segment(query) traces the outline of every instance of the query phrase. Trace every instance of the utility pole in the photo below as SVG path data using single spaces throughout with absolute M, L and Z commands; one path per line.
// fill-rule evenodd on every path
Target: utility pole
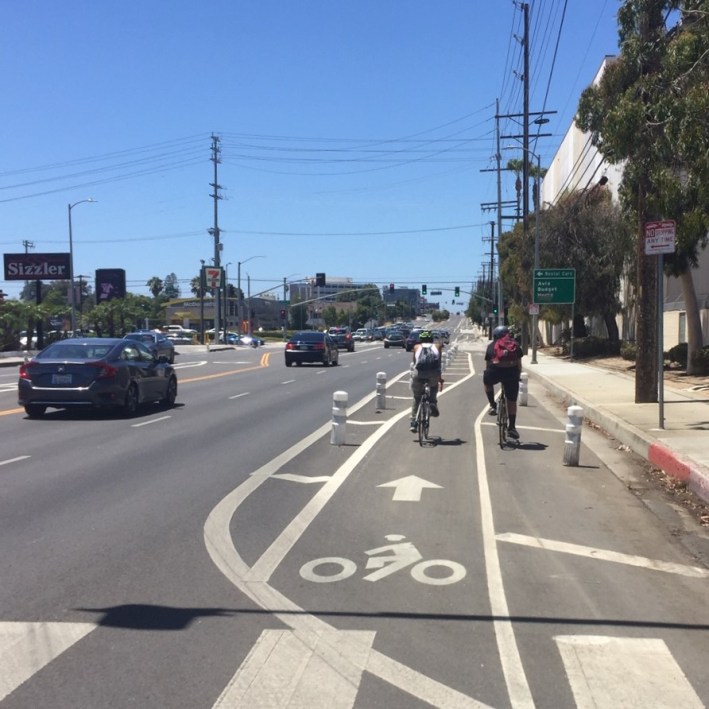
M 211 160 L 213 163 L 213 182 L 208 184 L 213 188 L 213 192 L 209 196 L 213 198 L 214 215 L 213 216 L 213 227 L 207 231 L 214 237 L 214 262 L 215 268 L 221 268 L 220 263 L 220 257 L 222 246 L 220 242 L 220 230 L 218 224 L 218 202 L 222 198 L 219 192 L 221 186 L 218 182 L 218 164 L 221 162 L 220 157 L 220 139 L 217 135 L 212 135 Z M 218 343 L 221 319 L 221 293 L 218 286 L 214 295 L 215 318 L 214 325 L 214 332 L 215 342 Z

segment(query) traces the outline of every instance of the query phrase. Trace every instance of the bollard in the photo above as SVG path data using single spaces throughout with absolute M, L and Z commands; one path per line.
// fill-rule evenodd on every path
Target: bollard
M 346 437 L 347 404 L 348 396 L 346 391 L 336 391 L 333 395 L 332 422 L 331 437 L 330 441 L 331 445 L 344 445 Z
M 579 406 L 571 406 L 567 408 L 568 422 L 565 428 L 566 432 L 564 447 L 563 464 L 569 466 L 577 466 L 579 462 L 580 449 L 583 418 L 583 408 Z
M 523 372 L 520 376 L 519 395 L 518 401 L 519 405 L 523 406 L 527 406 L 528 400 L 528 374 Z
M 378 372 L 376 375 L 376 410 L 384 410 L 386 407 L 386 372 Z

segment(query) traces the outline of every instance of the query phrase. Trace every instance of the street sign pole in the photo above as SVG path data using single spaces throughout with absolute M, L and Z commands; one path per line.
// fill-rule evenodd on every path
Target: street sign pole
M 664 326 L 664 287 L 663 283 L 664 269 L 664 253 L 675 253 L 676 223 L 672 220 L 645 222 L 645 255 L 657 255 L 656 297 L 657 367 L 658 400 L 659 406 L 659 428 L 664 430 Z

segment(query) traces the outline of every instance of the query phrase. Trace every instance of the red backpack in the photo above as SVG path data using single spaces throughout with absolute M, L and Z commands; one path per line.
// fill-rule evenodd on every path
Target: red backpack
M 522 351 L 518 342 L 508 333 L 507 333 L 493 342 L 493 356 L 492 361 L 494 364 L 509 365 L 507 366 L 516 365 L 518 360 L 522 357 Z

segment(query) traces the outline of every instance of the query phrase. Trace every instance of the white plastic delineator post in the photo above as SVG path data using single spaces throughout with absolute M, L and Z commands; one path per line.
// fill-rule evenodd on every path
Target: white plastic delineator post
M 579 406 L 570 406 L 567 410 L 568 422 L 565 428 L 565 438 L 563 458 L 563 464 L 569 466 L 577 466 L 579 462 L 582 426 L 583 420 L 583 408 Z
M 528 402 L 528 374 L 524 372 L 520 374 L 520 380 L 518 401 L 519 405 L 523 406 L 527 406 Z
M 348 399 L 348 394 L 344 391 L 335 391 L 333 397 L 331 439 L 330 441 L 332 445 L 344 445 L 346 438 L 347 405 Z
M 385 372 L 378 372 L 376 375 L 376 410 L 384 410 L 386 407 L 386 386 L 387 378 Z

